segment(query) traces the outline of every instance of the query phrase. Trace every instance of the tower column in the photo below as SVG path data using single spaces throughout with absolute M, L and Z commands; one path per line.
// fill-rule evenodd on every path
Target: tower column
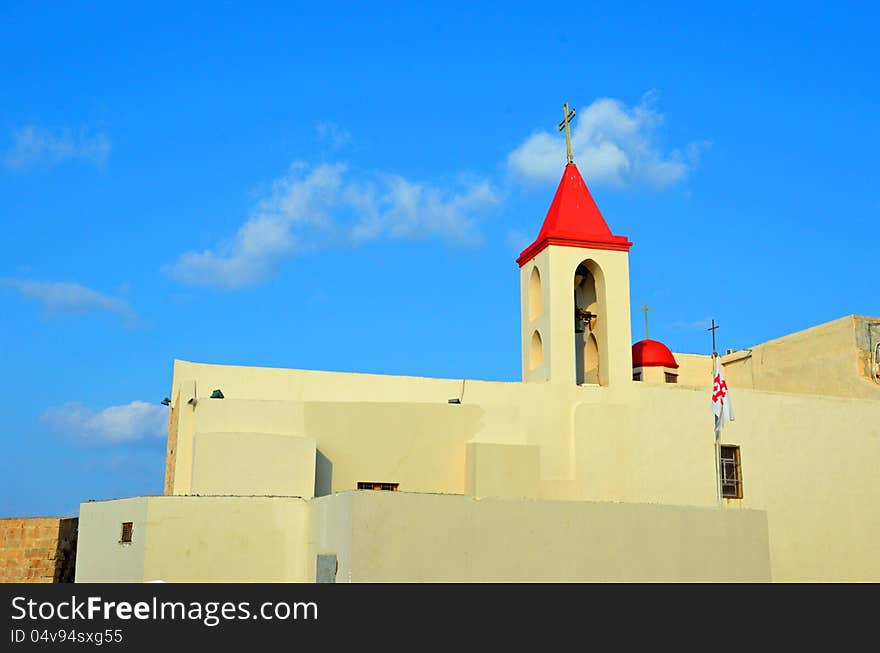
M 598 379 L 581 379 L 586 382 L 595 381 L 604 386 L 631 381 L 632 375 L 628 255 L 622 252 L 563 246 L 550 246 L 545 250 L 549 273 L 549 310 L 547 335 L 544 339 L 544 359 L 549 363 L 547 381 L 572 384 L 577 383 L 578 355 L 577 338 L 582 337 L 588 343 L 590 336 L 594 337 L 598 351 Z M 575 298 L 575 273 L 584 264 L 593 276 L 596 296 L 593 318 L 583 321 L 583 334 L 576 333 Z

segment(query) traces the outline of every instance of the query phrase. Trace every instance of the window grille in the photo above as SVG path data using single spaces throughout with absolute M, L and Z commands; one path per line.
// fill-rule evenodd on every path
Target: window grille
M 357 482 L 357 490 L 367 490 L 390 491 L 398 491 L 399 483 L 375 482 Z
M 743 498 L 740 454 L 740 448 L 737 446 L 720 446 L 720 461 L 722 497 L 739 499 Z

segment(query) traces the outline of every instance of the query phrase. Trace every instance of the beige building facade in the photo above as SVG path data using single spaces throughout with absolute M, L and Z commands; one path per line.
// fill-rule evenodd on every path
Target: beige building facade
M 675 361 L 635 360 L 630 328 L 629 240 L 611 233 L 573 163 L 568 165 L 538 238 L 520 257 L 523 382 L 490 382 L 215 365 L 174 361 L 164 495 L 81 504 L 76 581 L 282 581 L 286 582 L 491 581 L 880 581 L 880 512 L 873 505 L 880 474 L 880 319 L 850 316 L 721 357 L 738 417 L 721 431 L 722 455 L 731 455 L 732 493 L 721 488 L 711 403 L 712 357 L 669 353 Z

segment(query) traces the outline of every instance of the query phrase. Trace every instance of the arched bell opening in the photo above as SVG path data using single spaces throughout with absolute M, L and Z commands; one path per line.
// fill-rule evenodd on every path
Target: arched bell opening
M 602 337 L 602 327 L 605 316 L 601 315 L 599 303 L 599 290 L 602 279 L 600 270 L 594 261 L 586 260 L 577 266 L 574 276 L 574 308 L 575 376 L 577 384 L 600 384 L 602 368 L 600 341 Z

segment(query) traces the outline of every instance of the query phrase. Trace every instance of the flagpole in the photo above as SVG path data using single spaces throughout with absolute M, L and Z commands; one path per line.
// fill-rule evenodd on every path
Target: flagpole
M 716 418 L 714 432 L 715 465 L 716 477 L 716 489 L 717 505 L 720 509 L 722 505 L 721 471 L 720 452 L 720 429 L 718 428 L 722 420 Z M 714 382 L 716 359 L 717 353 L 713 351 L 712 364 L 713 386 Z
M 722 508 L 721 468 L 720 455 L 720 428 L 724 419 L 715 417 L 714 438 L 716 484 L 716 492 L 717 506 Z M 712 318 L 710 330 L 712 337 L 712 367 L 711 371 L 713 388 L 716 374 L 716 365 L 721 363 L 716 360 L 718 357 L 716 346 L 716 339 L 715 332 L 718 327 Z

